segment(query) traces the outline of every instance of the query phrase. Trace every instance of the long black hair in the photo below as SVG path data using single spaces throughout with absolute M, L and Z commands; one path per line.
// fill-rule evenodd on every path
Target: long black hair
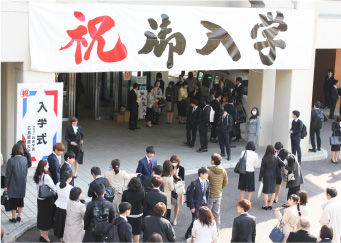
M 44 168 L 48 163 L 49 162 L 45 159 L 43 159 L 38 162 L 38 165 L 35 172 L 33 179 L 36 184 L 38 184 L 41 176 L 44 172 Z M 48 170 L 46 174 L 50 174 Z
M 63 174 L 62 174 L 59 186 L 61 189 L 65 188 L 67 184 L 66 182 L 72 175 L 72 174 L 66 171 L 67 172 L 63 172 Z
M 257 107 L 253 107 L 251 110 L 251 118 L 250 116 L 249 120 L 254 119 L 256 119 L 259 115 L 259 109 Z M 252 112 L 254 109 L 257 111 L 256 115 L 253 115 Z
M 111 164 L 112 168 L 115 172 L 115 175 L 119 173 L 120 169 L 120 161 L 119 159 L 116 159 L 112 160 Z

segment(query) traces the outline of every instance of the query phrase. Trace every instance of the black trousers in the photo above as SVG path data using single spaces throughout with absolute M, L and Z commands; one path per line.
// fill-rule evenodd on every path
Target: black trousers
M 203 149 L 207 149 L 208 141 L 207 134 L 208 136 L 208 125 L 202 124 L 200 124 L 199 127 L 200 146 L 202 146 L 199 148 Z
M 186 131 L 187 138 L 187 142 L 192 144 L 194 145 L 196 138 L 197 129 L 197 125 L 194 125 L 186 123 L 186 127 L 187 133 Z
M 133 128 L 137 127 L 138 113 L 138 106 L 134 106 L 130 108 L 130 113 L 129 124 L 129 128 Z
M 241 134 L 240 123 L 239 122 L 235 124 L 236 129 L 237 133 L 236 135 L 236 139 L 242 139 Z
M 166 216 L 166 217 L 170 222 L 171 213 L 171 209 L 167 209 Z
M 334 117 L 335 110 L 336 104 L 336 102 L 331 101 L 330 106 L 330 116 L 329 117 L 333 119 Z
M 232 130 L 229 134 L 229 143 L 231 147 L 232 141 L 233 131 Z
M 211 133 L 211 139 L 216 139 L 217 137 L 217 122 L 212 122 L 214 123 L 210 123 L 212 124 Z
M 288 189 L 287 199 L 288 199 L 290 195 L 295 194 L 295 196 L 297 192 L 300 191 L 300 185 L 299 185 L 295 187 L 293 187 Z
M 221 154 L 224 155 L 225 153 L 225 148 L 226 146 L 226 151 L 228 158 L 230 155 L 230 145 L 229 132 L 222 132 L 218 131 L 218 135 L 219 145 L 221 150 Z
M 291 139 L 291 142 L 292 154 L 296 156 L 297 153 L 297 159 L 300 164 L 301 162 L 301 155 L 300 140 L 302 139 Z
M 330 104 L 330 95 L 328 91 L 326 91 L 324 92 L 325 98 L 325 107 L 328 106 L 329 108 Z
M 317 128 L 310 127 L 310 134 L 311 144 L 314 150 L 315 148 L 316 150 L 315 135 L 316 133 L 317 143 L 317 147 L 318 149 L 321 148 L 321 144 L 320 129 L 315 129 Z

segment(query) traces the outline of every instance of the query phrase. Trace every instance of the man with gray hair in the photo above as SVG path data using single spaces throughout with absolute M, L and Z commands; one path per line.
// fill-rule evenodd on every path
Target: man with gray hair
M 291 232 L 288 237 L 287 242 L 317 242 L 317 237 L 314 236 L 309 233 L 310 227 L 310 218 L 308 217 L 301 217 L 300 221 L 299 222 L 300 230 L 299 230 L 296 232 Z

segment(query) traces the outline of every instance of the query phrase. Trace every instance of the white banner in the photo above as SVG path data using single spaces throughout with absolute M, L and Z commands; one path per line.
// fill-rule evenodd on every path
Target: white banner
M 161 6 L 105 4 L 100 3 L 86 4 L 36 3 L 29 2 L 29 23 L 30 51 L 32 64 L 31 69 L 46 72 L 83 72 L 132 71 L 204 70 L 237 69 L 307 69 L 311 67 L 311 57 L 313 49 L 314 15 L 312 11 L 277 9 L 240 8 L 177 6 Z
M 47 158 L 53 150 L 53 145 L 57 142 L 62 142 L 62 125 L 63 83 L 20 83 L 17 87 L 17 140 L 21 140 L 25 141 L 28 150 L 31 154 L 32 160 L 32 166 L 37 166 L 39 160 Z

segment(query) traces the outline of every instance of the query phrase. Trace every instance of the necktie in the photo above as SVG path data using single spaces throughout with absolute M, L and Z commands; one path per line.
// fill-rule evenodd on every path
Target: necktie
M 150 158 L 149 161 L 149 166 L 152 167 L 152 163 Z
M 204 182 L 201 182 L 202 191 L 204 194 Z

